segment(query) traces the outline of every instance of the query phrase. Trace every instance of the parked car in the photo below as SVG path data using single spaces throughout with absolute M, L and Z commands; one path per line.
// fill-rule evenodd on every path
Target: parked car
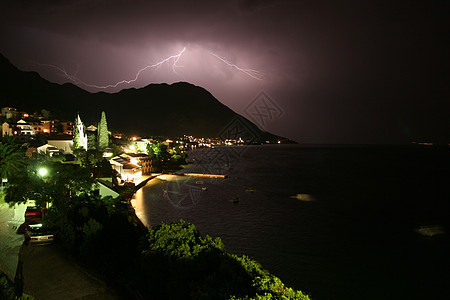
M 25 220 L 28 221 L 35 221 L 36 223 L 40 223 L 42 218 L 42 211 L 39 207 L 33 206 L 28 206 L 25 212 Z
M 34 224 L 29 224 L 25 229 L 25 239 L 28 243 L 35 244 L 47 244 L 52 243 L 54 239 L 54 235 L 41 223 L 32 223 Z

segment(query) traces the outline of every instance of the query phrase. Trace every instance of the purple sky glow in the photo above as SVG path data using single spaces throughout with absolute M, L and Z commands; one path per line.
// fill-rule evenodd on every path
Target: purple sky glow
M 113 93 L 125 88 L 140 87 L 153 83 L 185 81 L 206 88 L 220 101 L 245 117 L 245 109 L 262 90 L 282 110 L 282 114 L 266 121 L 263 129 L 306 143 L 405 143 L 427 140 L 450 143 L 449 64 L 449 1 L 346 1 L 344 5 L 335 1 L 286 1 L 264 0 L 212 1 L 182 1 L 66 0 L 46 1 L 12 1 L 0 11 L 0 52 L 21 70 L 36 71 L 49 81 L 62 83 L 70 81 L 91 92 L 103 91 Z M 182 54 L 153 67 L 148 67 L 180 53 L 184 49 Z M 95 88 L 129 80 L 114 87 Z M 66 75 L 56 68 L 49 65 L 64 69 Z

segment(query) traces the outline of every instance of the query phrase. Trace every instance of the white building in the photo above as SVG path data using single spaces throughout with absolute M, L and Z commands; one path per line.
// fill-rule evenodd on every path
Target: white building
M 13 135 L 13 129 L 8 122 L 4 122 L 2 125 L 2 136 L 4 137 L 9 135 Z
M 55 147 L 59 149 L 64 153 L 62 154 L 73 154 L 73 139 L 69 138 L 71 137 L 64 138 L 64 136 L 63 136 L 59 139 L 50 139 L 46 142 L 50 145 Z
M 115 170 L 120 174 L 121 178 L 122 181 L 127 182 L 137 182 L 141 181 L 142 177 L 142 168 L 138 164 L 134 163 L 128 158 L 120 157 L 121 156 L 116 156 L 110 160 L 110 163 L 114 170 Z
M 19 132 L 19 134 L 24 135 L 33 135 L 35 134 L 34 130 L 32 126 L 22 119 L 17 122 L 16 126 Z
M 60 149 L 59 149 L 56 147 L 49 144 L 46 144 L 39 147 L 37 147 L 37 153 L 40 154 L 48 155 L 51 157 L 55 154 L 60 153 Z
M 21 119 L 16 123 L 12 123 L 4 122 L 2 125 L 2 136 L 13 135 L 34 135 L 35 133 L 33 126 L 25 121 Z

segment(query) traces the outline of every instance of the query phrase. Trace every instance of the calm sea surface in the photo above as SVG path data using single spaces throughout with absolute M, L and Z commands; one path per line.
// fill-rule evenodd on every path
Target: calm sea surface
M 310 294 L 317 299 L 447 299 L 450 291 L 449 227 L 450 215 L 450 156 L 448 148 L 418 147 L 329 147 L 273 145 L 243 147 L 230 147 L 195 151 L 188 157 L 192 163 L 184 171 L 227 173 L 228 179 L 216 179 L 166 176 L 152 181 L 136 193 L 133 202 L 138 216 L 148 225 L 184 220 L 195 224 L 202 233 L 221 238 L 229 252 L 248 255 L 261 263 L 263 267 L 282 279 L 287 285 Z M 424 225 L 439 225 L 448 233 L 431 237 L 418 234 L 414 229 Z

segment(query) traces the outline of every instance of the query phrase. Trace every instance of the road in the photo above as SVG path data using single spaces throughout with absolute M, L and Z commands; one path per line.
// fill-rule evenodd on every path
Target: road
M 24 221 L 23 214 L 25 210 L 25 206 L 18 206 L 14 208 L 10 208 L 5 204 L 0 204 L 0 269 L 6 273 L 16 284 L 26 294 L 34 296 L 36 300 L 69 299 L 82 299 L 86 300 L 93 299 L 120 299 L 116 292 L 105 284 L 106 283 L 91 275 L 78 265 L 66 254 L 55 245 L 24 245 L 24 236 L 16 233 L 17 228 Z
M 54 245 L 29 245 L 23 244 L 20 249 L 18 266 L 15 281 L 20 285 L 23 281 L 23 292 L 32 295 L 37 299 L 119 299 L 110 290 L 104 282 L 94 277 L 82 269 L 63 252 Z

